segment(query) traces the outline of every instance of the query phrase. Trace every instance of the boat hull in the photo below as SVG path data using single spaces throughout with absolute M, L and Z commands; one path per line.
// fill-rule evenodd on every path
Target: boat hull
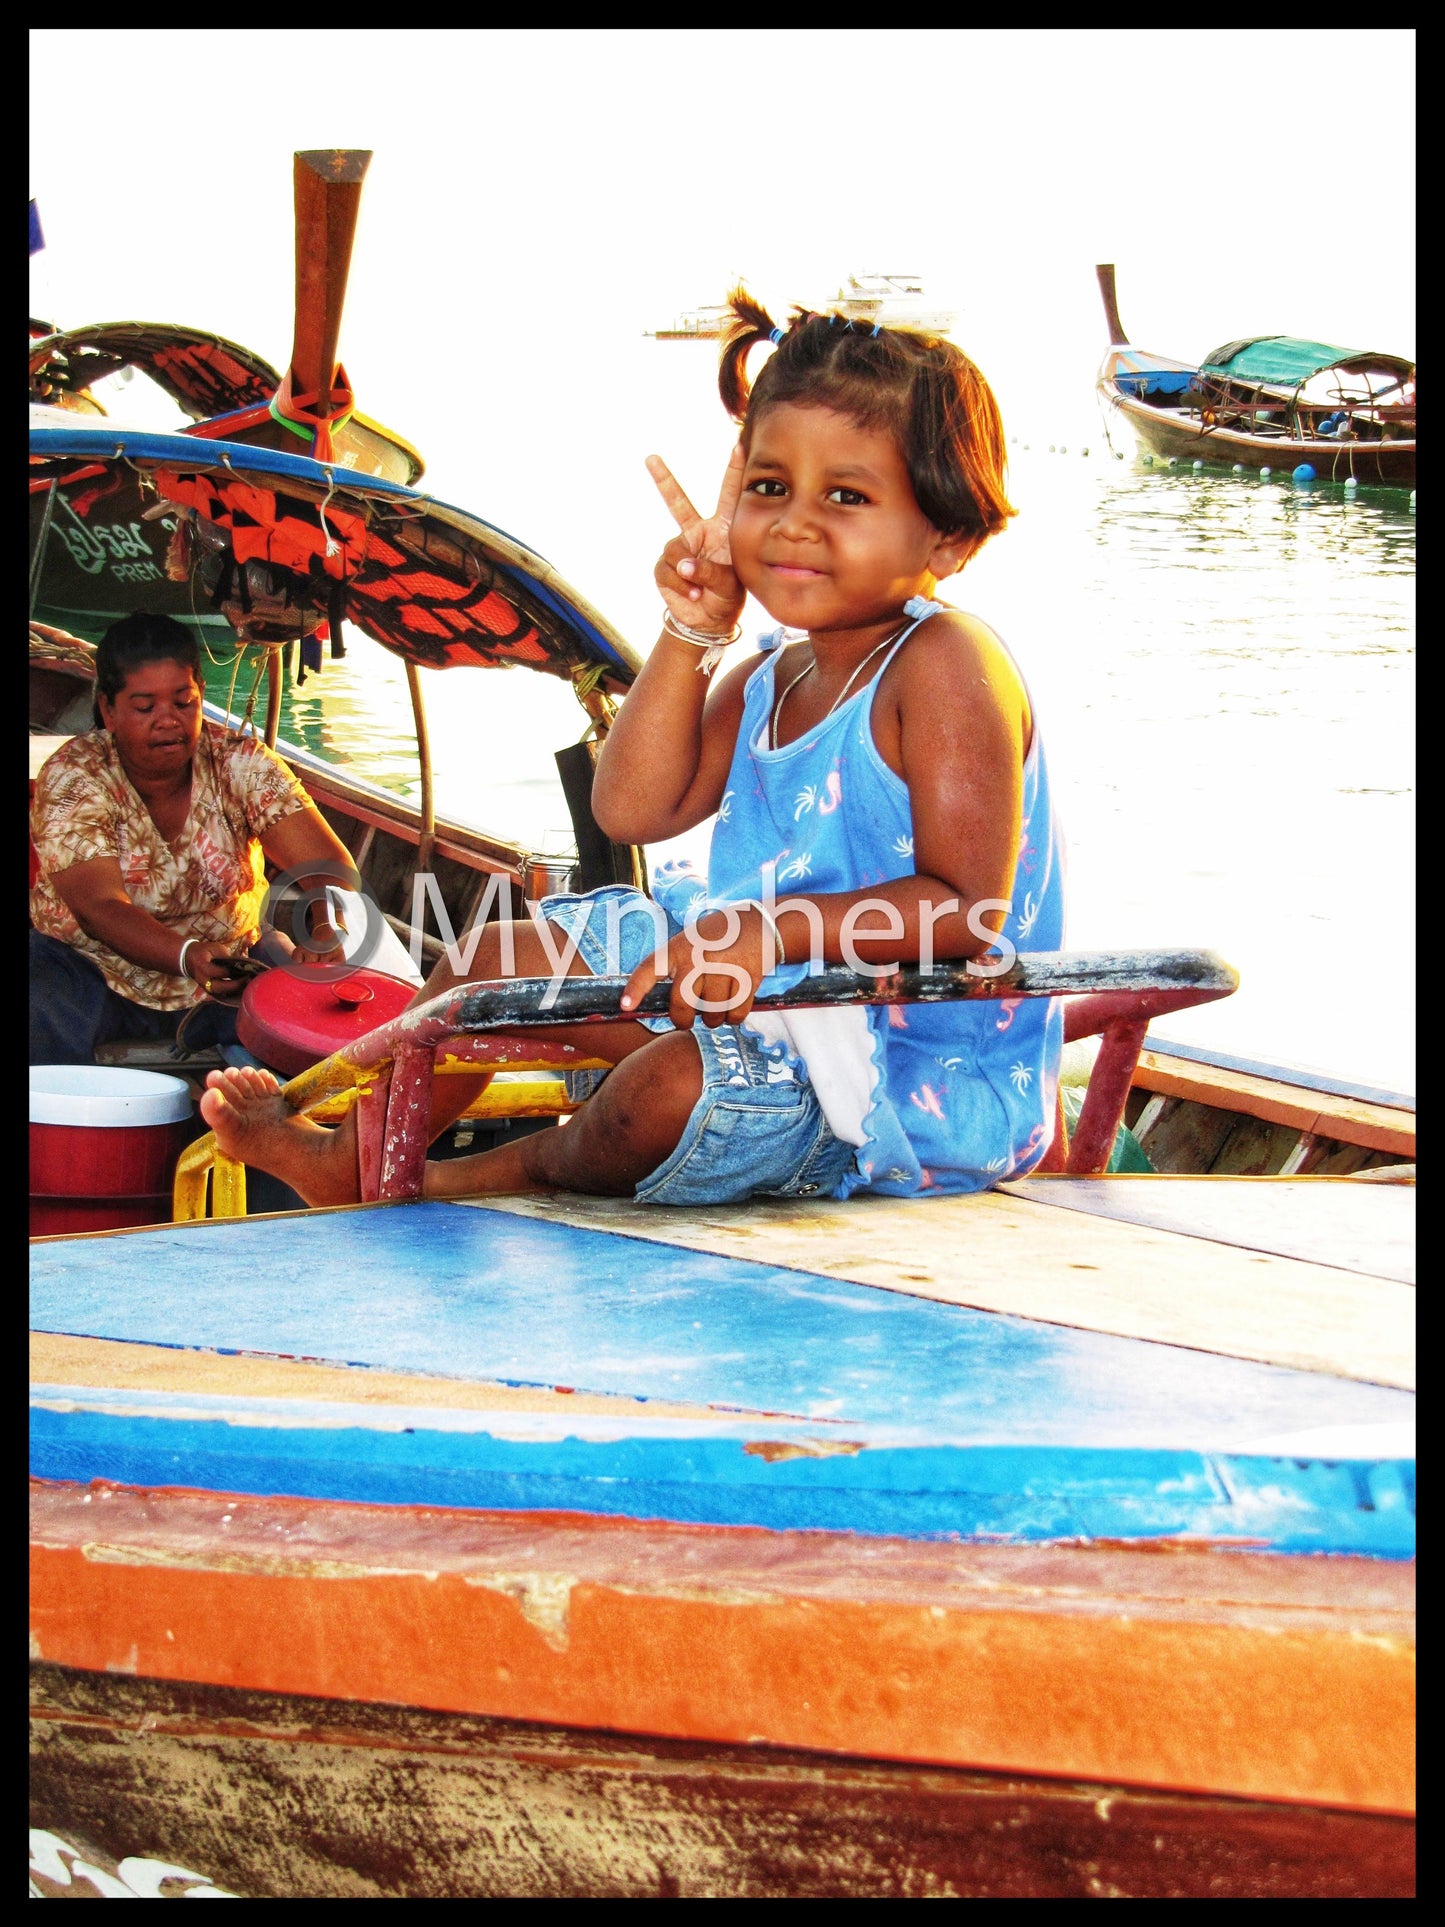
M 43 1663 L 32 1666 L 31 1822 L 114 1877 L 130 1855 L 165 1861 L 240 1896 L 289 1898 L 1016 1897 L 1385 1898 L 1414 1892 L 1414 1822 L 1400 1817 L 850 1758 L 780 1748 L 711 1745 L 65 1669 Z M 40 1877 L 44 1893 L 84 1892 L 85 1876 L 73 1868 L 70 1887 Z
M 140 1855 L 246 1894 L 1351 1894 L 1407 1891 L 1413 1786 L 1412 1288 L 1396 1274 L 1412 1196 L 1392 1186 L 1203 1184 L 1170 1211 L 1173 1180 L 1096 1181 L 1092 1215 L 1050 1192 L 946 1199 L 723 1208 L 642 1221 L 628 1201 L 571 1199 L 376 1207 L 50 1241 L 33 1249 L 31 1631 L 37 1685 L 35 1819 L 104 1870 Z M 1254 1199 L 1296 1219 L 1266 1235 Z
M 1343 482 L 1352 477 L 1360 483 L 1414 488 L 1416 479 L 1416 441 L 1342 442 L 1249 434 L 1217 427 L 1209 428 L 1177 411 L 1156 407 L 1120 392 L 1109 383 L 1101 383 L 1101 394 L 1125 419 L 1141 445 L 1155 454 L 1191 462 L 1198 460 L 1211 467 L 1232 467 L 1237 463 L 1255 471 L 1264 466 L 1286 473 L 1302 463 L 1310 464 L 1321 481 Z

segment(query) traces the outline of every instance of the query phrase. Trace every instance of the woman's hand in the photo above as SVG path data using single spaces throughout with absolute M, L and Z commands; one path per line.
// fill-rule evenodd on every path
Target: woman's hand
M 732 451 L 712 517 L 703 519 L 659 456 L 648 456 L 647 468 L 682 533 L 668 542 L 656 566 L 655 579 L 667 608 L 679 623 L 725 636 L 737 623 L 746 595 L 733 570 L 729 538 L 731 522 L 741 493 L 745 458 L 740 444 Z
M 226 970 L 225 964 L 239 953 L 235 946 L 221 941 L 190 942 L 185 954 L 184 975 L 213 996 L 241 991 L 243 985 Z
M 334 966 L 345 962 L 343 928 L 329 915 L 316 919 L 306 938 L 295 945 L 295 957 L 299 962 L 320 966 Z
M 671 939 L 667 954 L 672 987 L 668 1014 L 676 1028 L 689 1030 L 698 1015 L 708 1028 L 742 1023 L 751 1009 L 760 983 L 778 961 L 774 937 L 760 909 L 743 904 L 706 911 L 692 928 Z M 661 977 L 651 953 L 630 976 L 621 1000 L 624 1013 L 632 1010 Z

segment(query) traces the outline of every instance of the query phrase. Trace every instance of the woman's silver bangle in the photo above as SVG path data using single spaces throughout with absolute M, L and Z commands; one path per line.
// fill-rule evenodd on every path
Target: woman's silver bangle
M 187 975 L 185 966 L 188 950 L 200 940 L 193 937 L 185 940 L 181 947 L 176 968 L 176 974 L 183 978 Z
M 727 635 L 694 630 L 674 617 L 670 609 L 664 607 L 663 628 L 665 632 L 704 651 L 697 667 L 700 673 L 710 674 L 727 648 L 742 636 L 741 622 L 736 624 Z

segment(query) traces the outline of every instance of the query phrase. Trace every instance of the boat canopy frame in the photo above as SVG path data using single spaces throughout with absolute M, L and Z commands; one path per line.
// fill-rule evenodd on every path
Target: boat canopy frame
M 274 747 L 279 731 L 283 677 L 294 643 L 321 617 L 329 622 L 333 653 L 344 653 L 340 629 L 346 621 L 404 661 L 421 771 L 422 859 L 436 837 L 434 782 L 419 669 L 521 667 L 567 680 L 587 719 L 582 753 L 593 754 L 642 662 L 624 638 L 534 550 L 483 519 L 406 485 L 285 450 L 114 427 L 90 415 L 37 424 L 34 409 L 30 440 L 32 514 L 31 615 L 52 557 L 71 569 L 90 538 L 85 519 L 94 508 L 105 527 L 128 526 L 134 540 L 166 544 L 164 571 L 152 565 L 146 590 L 180 620 L 196 618 L 200 560 L 206 548 L 221 564 L 208 604 L 228 615 L 242 645 L 268 652 L 265 740 Z M 280 634 L 249 635 L 235 619 L 238 601 L 246 607 L 248 571 L 258 561 L 287 585 Z M 596 844 L 588 798 L 561 772 L 579 846 Z M 99 541 L 75 580 L 109 597 Z M 639 851 L 604 853 L 602 868 L 646 878 Z M 57 500 L 68 507 L 64 558 L 53 540 Z
M 1380 352 L 1348 349 L 1299 338 L 1272 335 L 1235 340 L 1211 351 L 1200 363 L 1199 375 L 1223 381 L 1293 393 L 1317 376 L 1337 369 L 1342 373 L 1374 371 L 1394 373 L 1397 387 L 1413 377 L 1416 365 L 1407 358 Z

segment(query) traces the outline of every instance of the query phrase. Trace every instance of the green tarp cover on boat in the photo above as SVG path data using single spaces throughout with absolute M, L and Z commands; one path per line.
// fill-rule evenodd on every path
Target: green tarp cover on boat
M 1232 342 L 1210 353 L 1203 362 L 1201 372 L 1236 380 L 1293 388 L 1315 374 L 1342 362 L 1356 360 L 1365 352 L 1302 339 L 1274 336 Z

